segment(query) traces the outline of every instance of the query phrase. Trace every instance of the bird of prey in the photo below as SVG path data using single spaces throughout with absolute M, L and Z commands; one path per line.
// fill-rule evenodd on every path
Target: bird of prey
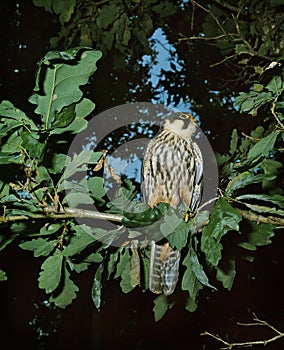
M 197 144 L 194 140 L 194 135 L 196 131 L 196 125 L 195 120 L 191 114 L 185 113 L 176 113 L 166 119 L 164 124 L 161 130 L 155 138 L 150 141 L 146 150 L 143 165 L 143 181 L 142 188 L 143 198 L 150 207 L 154 207 L 161 202 L 165 202 L 177 209 L 183 205 L 187 207 L 189 211 L 194 211 L 199 205 L 201 198 L 202 187 L 203 165 L 202 154 Z M 171 248 L 168 242 L 163 240 L 159 244 L 152 240 L 151 245 L 150 267 L 149 278 L 149 289 L 153 292 L 158 294 L 163 293 L 166 295 L 172 294 L 177 284 L 179 271 L 180 251 Z

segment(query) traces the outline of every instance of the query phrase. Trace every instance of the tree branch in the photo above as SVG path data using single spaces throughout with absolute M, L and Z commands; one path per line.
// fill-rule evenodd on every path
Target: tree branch
M 56 219 L 81 218 L 88 218 L 102 220 L 106 220 L 118 222 L 122 221 L 123 217 L 122 215 L 107 213 L 103 213 L 95 211 L 86 210 L 75 208 L 65 208 L 57 212 L 54 207 L 48 207 L 43 209 L 43 213 L 31 213 L 28 215 L 3 216 L 0 217 L 0 223 L 14 222 L 21 221 L 40 219 Z
M 224 3 L 219 0 L 214 0 L 215 3 L 228 10 L 233 12 L 238 13 L 239 11 L 239 9 L 238 8 L 227 3 Z
M 251 347 L 255 345 L 264 345 L 264 346 L 277 340 L 283 337 L 284 337 L 284 332 L 281 332 L 278 330 L 273 326 L 267 322 L 263 320 L 260 320 L 254 313 L 254 323 L 238 323 L 239 325 L 246 326 L 265 326 L 273 330 L 277 335 L 274 336 L 268 339 L 252 341 L 242 342 L 231 343 L 226 341 L 219 336 L 206 331 L 200 335 L 204 335 L 209 336 L 217 340 L 226 346 L 226 347 L 221 349 L 226 350 L 231 349 L 239 347 Z
M 273 216 L 265 216 L 257 214 L 251 211 L 248 211 L 237 208 L 234 209 L 238 210 L 241 213 L 242 217 L 251 221 L 254 221 L 258 223 L 264 223 L 277 225 L 284 226 L 284 218 L 277 217 Z

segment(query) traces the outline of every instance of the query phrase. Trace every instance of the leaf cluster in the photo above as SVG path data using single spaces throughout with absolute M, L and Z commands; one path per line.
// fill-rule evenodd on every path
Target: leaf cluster
M 163 24 L 163 19 L 176 13 L 180 4 L 167 0 L 162 3 L 156 0 L 152 0 L 143 2 L 137 1 L 128 2 L 130 1 L 115 0 L 110 2 L 82 1 L 69 0 L 64 2 L 64 6 L 62 0 L 51 0 L 47 2 L 39 0 L 33 0 L 35 6 L 44 7 L 46 11 L 58 15 L 61 28 L 56 37 L 51 38 L 50 42 L 53 48 L 63 47 L 65 48 L 72 47 L 77 45 L 95 47 L 107 54 L 111 51 L 116 50 L 124 56 L 137 55 L 137 52 L 144 53 L 152 53 L 147 38 L 153 33 L 155 26 Z M 123 56 L 114 63 L 123 68 L 127 62 L 123 62 Z

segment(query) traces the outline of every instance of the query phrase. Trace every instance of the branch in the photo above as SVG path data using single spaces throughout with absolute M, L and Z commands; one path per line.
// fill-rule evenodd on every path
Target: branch
M 264 345 L 264 346 L 277 340 L 283 337 L 284 337 L 284 332 L 281 332 L 278 330 L 273 326 L 267 322 L 263 320 L 261 320 L 254 314 L 254 318 L 252 319 L 256 322 L 252 323 L 238 323 L 239 325 L 246 326 L 265 326 L 269 328 L 274 331 L 277 335 L 276 335 L 269 339 L 252 341 L 242 342 L 231 343 L 226 341 L 219 336 L 206 331 L 200 335 L 204 335 L 209 336 L 217 340 L 222 343 L 227 347 L 221 349 L 223 349 L 224 350 L 231 349 L 239 347 L 251 347 L 254 345 Z
M 251 211 L 248 211 L 237 208 L 234 208 L 239 211 L 243 217 L 244 218 L 250 220 L 250 221 L 254 221 L 258 223 L 264 223 L 277 225 L 284 226 L 284 218 L 277 217 L 273 216 L 267 216 L 259 215 Z
M 29 215 L 2 216 L 0 218 L 0 223 L 3 223 L 20 221 L 44 219 L 61 219 L 76 218 L 74 217 L 81 218 L 87 218 L 120 222 L 122 221 L 123 217 L 122 215 L 107 213 L 103 213 L 95 211 L 86 210 L 75 208 L 65 208 L 57 212 L 54 207 L 48 207 L 43 210 L 43 213 L 37 214 L 30 213 Z
M 276 102 L 275 100 L 272 104 L 271 111 L 272 114 L 276 120 L 279 125 L 281 130 L 284 131 L 284 126 L 278 117 L 275 111 L 275 106 L 276 106 L 275 102 Z
M 219 0 L 214 0 L 215 3 L 228 10 L 233 12 L 238 13 L 239 11 L 239 9 L 238 8 L 227 3 L 223 3 Z

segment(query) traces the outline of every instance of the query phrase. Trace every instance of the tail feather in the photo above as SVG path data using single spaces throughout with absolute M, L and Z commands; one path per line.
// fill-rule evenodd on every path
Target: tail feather
M 150 266 L 149 287 L 151 291 L 157 294 L 163 293 L 166 295 L 172 294 L 176 286 L 178 279 L 179 271 L 180 251 L 171 249 L 168 242 L 163 245 L 158 245 L 152 240 L 151 255 L 150 262 Z

